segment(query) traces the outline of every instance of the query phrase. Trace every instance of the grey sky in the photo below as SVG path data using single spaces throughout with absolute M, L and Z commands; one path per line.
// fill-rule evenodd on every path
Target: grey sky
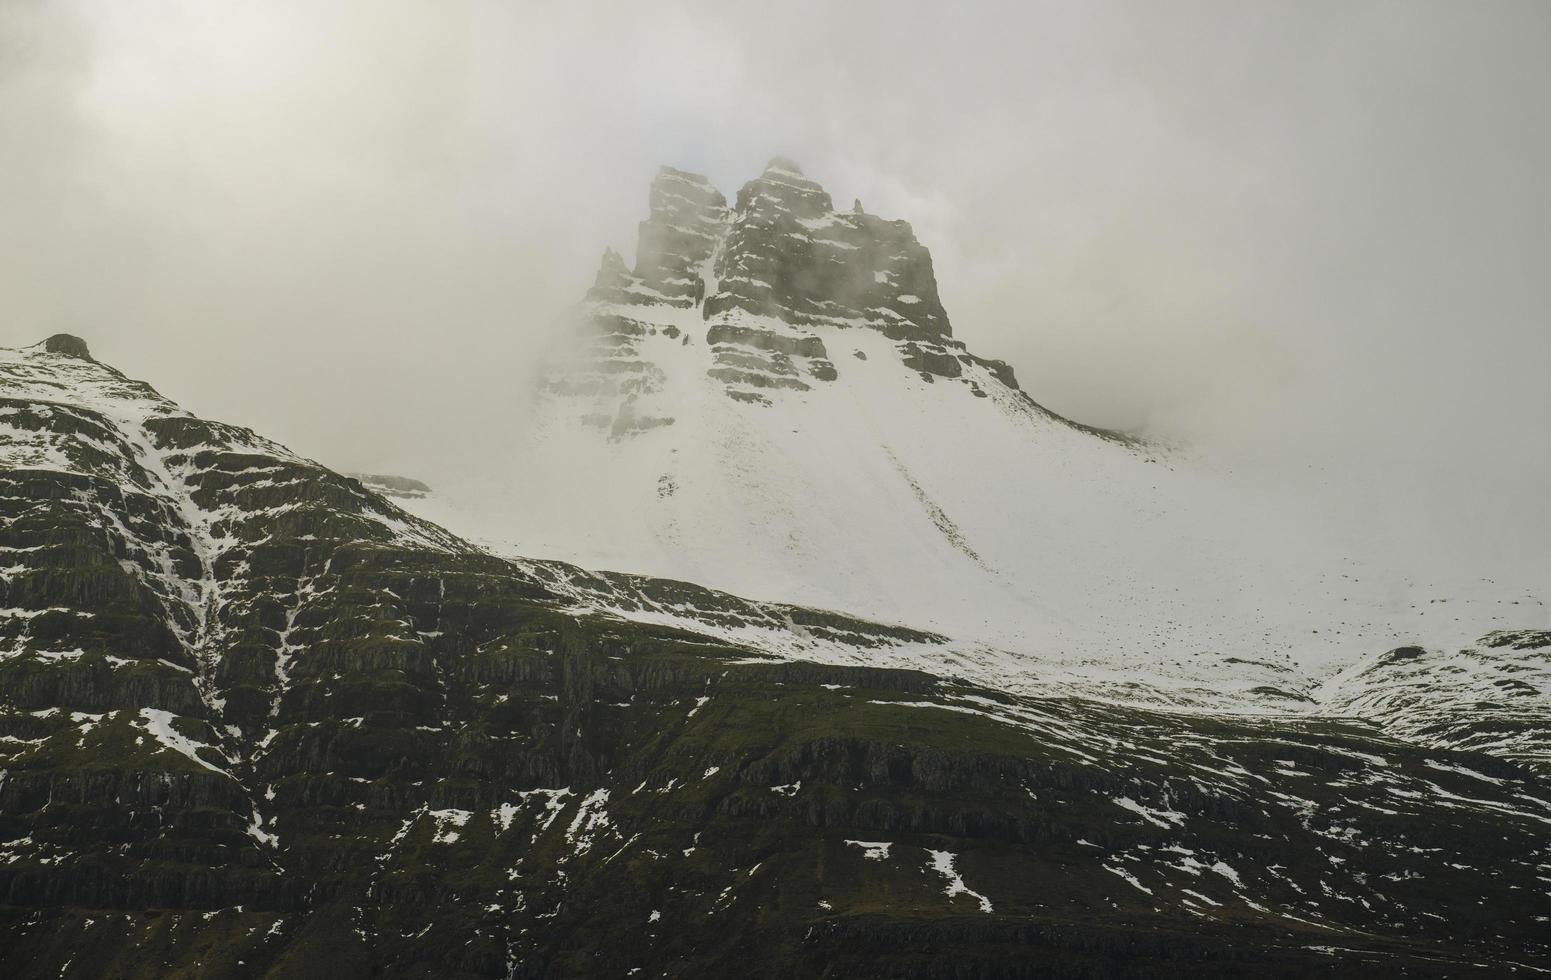
M 959 335 L 981 354 L 1010 360 L 1034 397 L 1077 418 L 1188 439 L 1253 443 L 1375 459 L 1445 456 L 1503 479 L 1548 463 L 1551 343 L 1551 6 L 1539 3 L 697 3 L 163 2 L 41 3 L 0 0 L 0 344 L 27 344 L 59 329 L 84 334 L 97 354 L 205 415 L 246 423 L 338 467 L 395 470 L 425 477 L 471 460 L 516 423 L 538 348 L 588 283 L 605 244 L 631 251 L 650 176 L 659 162 L 708 173 L 729 196 L 776 152 L 794 157 L 840 201 L 911 221 L 936 258 L 942 296 Z

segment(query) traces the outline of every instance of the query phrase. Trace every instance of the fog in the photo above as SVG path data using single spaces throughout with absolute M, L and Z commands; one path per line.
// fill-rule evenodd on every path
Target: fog
M 63 330 L 85 336 L 96 355 L 206 416 L 247 424 L 335 467 L 422 476 L 473 465 L 519 425 L 538 354 L 589 283 L 606 244 L 631 254 L 651 175 L 660 163 L 706 173 L 730 197 L 776 153 L 794 157 L 842 203 L 909 220 L 931 250 L 954 331 L 979 354 L 1009 360 L 1036 399 L 1070 416 L 1184 443 L 1254 448 L 1287 460 L 1331 460 L 1378 475 L 1435 460 L 1484 484 L 1516 483 L 1550 470 L 1551 362 L 1551 8 L 1539 3 L 665 3 L 174 2 L 0 3 L 0 344 L 15 347 Z

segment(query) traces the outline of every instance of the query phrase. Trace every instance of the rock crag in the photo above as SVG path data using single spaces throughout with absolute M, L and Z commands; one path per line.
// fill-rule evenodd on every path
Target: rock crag
M 905 220 L 888 220 L 865 212 L 858 201 L 850 210 L 836 211 L 828 193 L 790 160 L 776 156 L 759 176 L 742 187 L 733 206 L 702 176 L 664 166 L 650 186 L 648 220 L 641 222 L 633 272 L 614 249 L 606 250 L 583 312 L 583 344 L 551 370 L 548 390 L 584 404 L 584 417 L 617 439 L 674 422 L 674 415 L 652 406 L 669 371 L 700 370 L 736 401 L 768 407 L 781 392 L 802 392 L 841 377 L 829 346 L 844 343 L 845 331 L 873 330 L 896 342 L 901 365 L 926 380 L 960 383 L 979 398 L 996 385 L 1048 415 L 1021 391 L 1008 364 L 975 356 L 955 337 L 939 297 L 931 256 Z M 643 339 L 661 335 L 673 343 L 643 346 Z

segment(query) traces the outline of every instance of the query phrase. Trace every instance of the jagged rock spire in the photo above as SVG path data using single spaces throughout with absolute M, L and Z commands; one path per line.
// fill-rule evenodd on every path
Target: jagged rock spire
M 619 303 L 630 302 L 630 288 L 633 281 L 622 257 L 617 251 L 610 247 L 605 249 L 593 285 L 587 294 L 587 298 L 592 301 Z
M 612 288 L 628 285 L 629 273 L 621 255 L 610 246 L 604 251 L 595 281 L 595 288 Z

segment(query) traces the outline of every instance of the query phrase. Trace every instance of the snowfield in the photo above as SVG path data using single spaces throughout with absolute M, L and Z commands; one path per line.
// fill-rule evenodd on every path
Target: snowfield
M 822 608 L 945 634 L 951 646 L 883 652 L 893 665 L 913 665 L 1028 694 L 1070 687 L 1101 697 L 1244 710 L 1303 711 L 1346 667 L 1405 643 L 1458 651 L 1492 630 L 1546 628 L 1551 549 L 1524 547 L 1505 567 L 1480 554 L 1407 564 L 1391 534 L 1341 496 L 1339 480 L 1271 483 L 1262 472 L 1186 451 L 1106 440 L 1037 409 L 981 367 L 964 369 L 989 396 L 905 369 L 893 342 L 873 329 L 816 326 L 840 377 L 806 391 L 767 392 L 771 407 L 734 401 L 707 372 L 713 363 L 699 309 L 634 306 L 606 311 L 654 323 L 660 332 L 641 338 L 641 357 L 662 370 L 662 389 L 639 403 L 676 421 L 617 440 L 581 420 L 576 398 L 544 395 L 488 479 L 445 487 L 403 506 L 499 554 L 554 557 L 577 564 L 694 582 L 752 598 Z M 766 637 L 765 648 L 819 658 L 783 635 Z M 1526 539 L 1547 538 L 1548 528 L 1529 528 Z

